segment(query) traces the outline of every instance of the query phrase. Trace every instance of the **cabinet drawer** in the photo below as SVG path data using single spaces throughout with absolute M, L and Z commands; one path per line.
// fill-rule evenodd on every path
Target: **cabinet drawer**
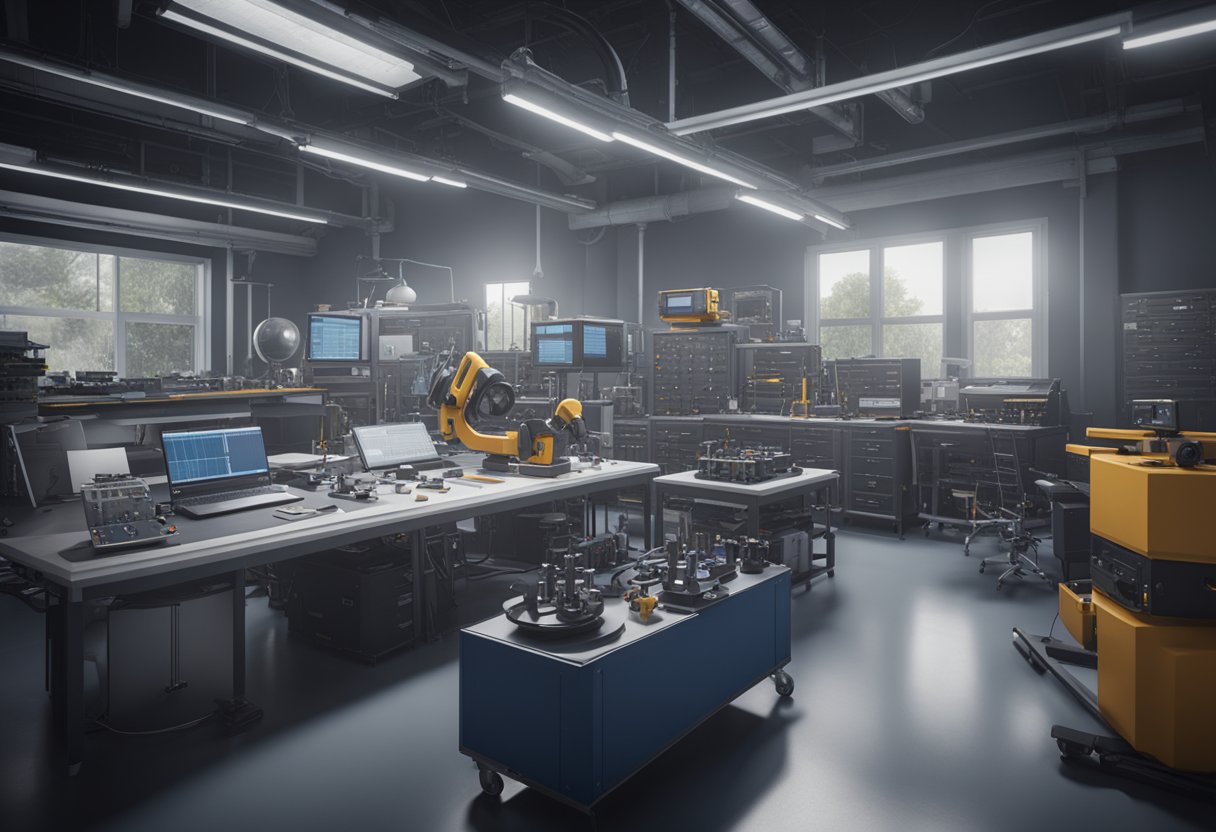
M 878 474 L 894 477 L 896 468 L 895 461 L 890 458 L 863 456 L 854 456 L 849 461 L 849 469 L 851 474 Z
M 855 492 L 850 495 L 849 511 L 862 512 L 889 517 L 894 517 L 895 513 L 894 507 L 896 499 L 892 496 L 869 493 L 861 493 Z
M 853 454 L 890 457 L 894 455 L 894 440 L 889 438 L 853 437 L 850 447 Z
M 851 477 L 852 492 L 857 493 L 891 495 L 895 493 L 893 477 L 873 474 L 858 474 L 854 473 Z

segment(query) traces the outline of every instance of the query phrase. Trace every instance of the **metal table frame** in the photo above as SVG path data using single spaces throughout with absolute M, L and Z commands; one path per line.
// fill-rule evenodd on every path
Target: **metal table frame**
M 143 549 L 72 564 L 57 553 L 88 536 L 84 530 L 50 535 L 11 535 L 0 539 L 0 555 L 25 568 L 57 601 L 48 610 L 47 632 L 52 637 L 51 678 L 52 715 L 63 741 L 69 775 L 77 773 L 83 761 L 85 740 L 83 642 L 86 603 L 102 598 L 174 586 L 201 578 L 226 575 L 233 581 L 233 698 L 244 698 L 246 690 L 245 647 L 245 569 L 308 555 L 387 534 L 411 534 L 411 567 L 415 576 L 423 575 L 425 529 L 434 526 L 576 496 L 588 497 L 638 485 L 644 486 L 644 535 L 650 536 L 649 484 L 659 467 L 649 463 L 607 462 L 600 471 L 584 470 L 552 479 L 509 477 L 510 488 L 496 494 L 489 485 L 481 489 L 453 487 L 448 494 L 433 493 L 426 504 L 415 503 L 412 495 L 384 495 L 378 503 L 361 510 L 291 522 L 273 519 L 273 509 L 261 509 L 267 524 L 257 532 L 215 537 L 170 548 Z M 421 633 L 424 581 L 416 581 L 413 621 L 415 638 Z M 76 503 L 66 503 L 56 508 L 78 512 Z M 28 521 L 34 523 L 54 513 L 42 512 Z M 36 552 L 38 540 L 51 554 Z M 223 518 L 196 522 L 215 523 Z
M 747 509 L 747 533 L 751 538 L 760 536 L 760 516 L 762 508 L 797 496 L 801 498 L 803 507 L 814 513 L 816 506 L 823 510 L 824 524 L 813 523 L 808 533 L 811 537 L 810 568 L 806 573 L 793 575 L 791 584 L 804 584 L 809 589 L 815 580 L 834 576 L 835 560 L 835 535 L 832 524 L 832 494 L 839 481 L 839 472 L 825 469 L 803 468 L 801 475 L 752 484 L 697 479 L 693 471 L 661 476 L 654 479 L 654 502 L 656 517 L 650 528 L 657 530 L 650 546 L 662 545 L 664 499 L 669 496 L 739 505 Z M 815 553 L 813 543 L 821 537 L 825 543 L 825 552 Z M 825 566 L 815 566 L 815 560 L 826 560 Z M 812 504 L 807 502 L 810 495 L 817 495 Z

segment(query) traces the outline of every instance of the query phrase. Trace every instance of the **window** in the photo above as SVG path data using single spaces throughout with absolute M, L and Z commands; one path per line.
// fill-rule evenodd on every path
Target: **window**
M 819 337 L 825 358 L 857 357 L 870 355 L 921 358 L 923 374 L 927 377 L 935 374 L 943 352 L 944 245 L 940 239 L 899 245 L 877 245 L 840 251 L 828 251 L 817 254 L 818 310 Z
M 808 252 L 809 307 L 806 315 L 827 359 L 872 356 L 920 358 L 922 378 L 937 377 L 943 355 L 968 355 L 974 364 L 968 374 L 974 377 L 1043 375 L 1046 371 L 1046 298 L 1040 253 L 1046 226 L 1042 220 L 1013 225 L 955 230 L 929 235 L 856 243 L 847 247 L 815 248 Z
M 528 349 L 528 334 L 525 308 L 509 301 L 513 296 L 529 294 L 530 284 L 526 282 L 494 283 L 486 285 L 487 337 L 487 350 Z
M 28 331 L 31 340 L 48 345 L 47 363 L 50 370 L 97 370 L 117 372 L 121 377 L 150 377 L 205 369 L 205 293 L 207 269 L 206 261 L 172 258 L 166 255 L 79 246 L 46 245 L 26 240 L 0 240 L 0 328 Z
M 1036 355 L 1036 343 L 1043 328 L 1036 320 L 1036 312 L 1041 306 L 1036 300 L 1039 290 L 1035 232 L 1028 230 L 1013 233 L 971 236 L 970 241 L 969 270 L 969 335 L 973 363 L 970 374 L 976 377 L 1029 376 L 1046 364 L 1041 355 Z

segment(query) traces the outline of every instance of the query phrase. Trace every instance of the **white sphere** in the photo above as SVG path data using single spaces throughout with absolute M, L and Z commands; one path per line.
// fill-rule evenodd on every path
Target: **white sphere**
M 416 302 L 417 298 L 416 292 L 409 286 L 405 284 L 401 284 L 392 287 L 386 292 L 385 301 L 388 303 L 398 305 L 407 305 Z

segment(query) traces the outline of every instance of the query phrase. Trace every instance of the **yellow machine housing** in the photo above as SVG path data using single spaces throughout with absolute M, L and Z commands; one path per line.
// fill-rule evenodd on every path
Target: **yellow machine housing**
M 1089 589 L 1087 580 L 1086 581 L 1062 582 L 1058 585 L 1058 600 L 1060 621 L 1073 638 L 1087 650 L 1094 650 L 1096 646 L 1095 631 L 1095 613 L 1092 598 L 1092 593 Z
M 494 369 L 478 354 L 470 351 L 465 353 L 455 371 L 438 371 L 432 382 L 429 400 L 439 411 L 439 427 L 445 441 L 458 441 L 470 450 L 486 452 L 489 456 L 485 467 L 502 471 L 514 459 L 519 459 L 519 473 L 552 477 L 570 469 L 569 460 L 562 456 L 566 446 L 566 433 L 580 439 L 586 435 L 581 402 L 574 399 L 562 399 L 550 420 L 531 419 L 519 424 L 516 429 L 498 433 L 482 433 L 476 429 L 481 401 L 496 386 L 505 386 L 504 392 L 511 391 L 500 373 Z M 492 415 L 505 415 L 513 402 L 513 393 L 498 401 L 501 412 L 492 411 Z
M 1216 625 L 1216 621 L 1172 618 L 1136 614 L 1097 591 L 1093 594 L 1098 640 L 1098 706 L 1103 716 L 1118 733 L 1137 750 L 1171 767 L 1192 772 L 1216 773 Z
M 1091 455 L 1090 461 L 1091 533 L 1149 558 L 1216 564 L 1216 550 L 1208 523 L 1209 513 L 1216 510 L 1216 468 L 1183 468 L 1166 464 L 1165 456 L 1149 455 L 1128 456 L 1105 453 Z
M 660 319 L 671 323 L 703 323 L 721 321 L 723 316 L 720 310 L 718 290 L 710 288 L 695 288 L 697 289 L 663 290 L 658 293 Z

